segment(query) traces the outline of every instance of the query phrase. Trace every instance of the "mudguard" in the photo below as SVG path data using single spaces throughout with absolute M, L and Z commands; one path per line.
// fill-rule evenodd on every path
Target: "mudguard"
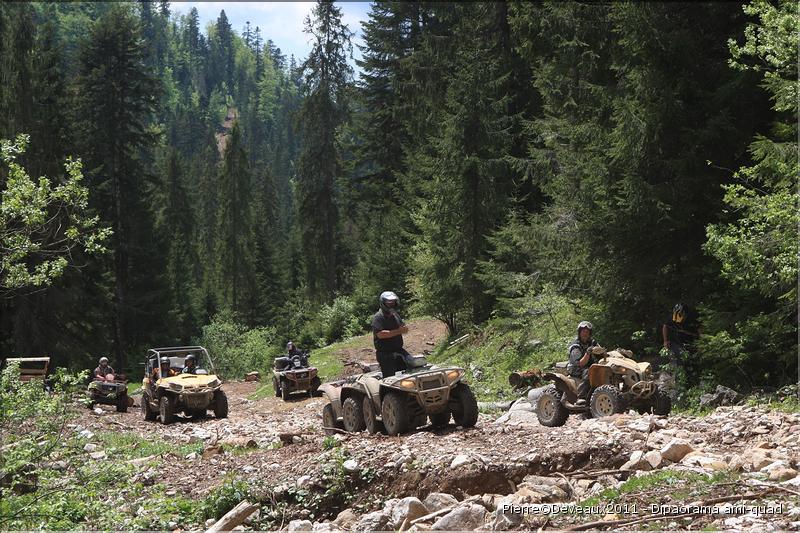
M 574 404 L 577 400 L 577 388 L 576 379 L 570 376 L 552 372 L 548 372 L 543 375 L 544 379 L 553 381 L 557 389 L 563 393 L 566 400 L 570 403 Z
M 326 383 L 321 385 L 318 389 L 331 404 L 333 408 L 335 416 L 339 419 L 342 415 L 341 398 L 342 387 Z

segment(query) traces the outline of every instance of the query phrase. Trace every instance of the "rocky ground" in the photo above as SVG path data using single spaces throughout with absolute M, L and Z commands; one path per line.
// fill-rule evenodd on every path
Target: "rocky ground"
M 167 493 L 199 499 L 232 476 L 258 488 L 261 510 L 247 522 L 258 527 L 325 530 L 340 529 L 377 530 L 570 528 L 588 524 L 592 528 L 643 528 L 655 525 L 665 529 L 731 528 L 800 530 L 800 415 L 742 406 L 721 407 L 706 417 L 621 414 L 605 419 L 570 419 L 564 428 L 540 427 L 527 402 L 517 403 L 509 413 L 482 414 L 477 427 L 467 430 L 451 426 L 443 430 L 424 429 L 401 437 L 338 434 L 326 437 L 321 429 L 322 398 L 302 398 L 286 403 L 272 396 L 258 401 L 249 400 L 259 383 L 229 383 L 230 415 L 228 419 L 182 420 L 169 426 L 143 421 L 136 408 L 122 415 L 106 408 L 85 413 L 75 429 L 96 434 L 109 431 L 135 432 L 146 439 L 176 444 L 198 443 L 198 450 L 187 454 L 167 453 L 155 467 L 153 460 L 135 459 L 138 471 L 133 481 L 165 483 Z M 558 514 L 545 514 L 530 505 L 543 503 L 618 504 L 619 508 L 570 509 Z M 717 515 L 682 508 L 656 522 L 640 522 L 659 517 L 659 504 L 702 504 L 717 505 Z M 771 505 L 778 514 L 756 514 L 756 510 L 732 514 L 735 505 Z M 99 446 L 89 446 L 90 454 L 105 453 Z M 198 524 L 178 524 L 176 528 L 190 529 Z

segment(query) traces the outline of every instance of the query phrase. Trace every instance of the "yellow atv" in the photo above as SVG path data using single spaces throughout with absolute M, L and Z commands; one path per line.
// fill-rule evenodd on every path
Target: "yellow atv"
M 155 348 L 148 351 L 145 366 L 145 374 L 143 379 L 141 409 L 144 420 L 153 421 L 159 416 L 163 424 L 169 424 L 173 422 L 177 413 L 181 412 L 185 415 L 194 418 L 204 418 L 208 410 L 212 410 L 217 418 L 226 418 L 228 414 L 228 401 L 225 393 L 221 388 L 221 380 L 214 372 L 212 360 L 206 349 L 200 346 L 187 346 L 185 347 Z M 189 372 L 181 372 L 187 364 L 186 357 L 195 359 L 196 365 Z M 207 369 L 202 366 L 207 365 Z
M 554 371 L 544 373 L 543 379 L 552 380 L 554 384 L 546 388 L 539 397 L 535 409 L 540 423 L 545 426 L 555 427 L 564 425 L 569 415 L 579 413 L 596 418 L 624 412 L 631 408 L 641 413 L 652 412 L 658 415 L 668 415 L 671 409 L 671 401 L 666 391 L 659 386 L 648 362 L 636 362 L 631 351 L 619 348 L 611 351 L 596 345 L 591 350 L 594 362 L 590 365 L 588 376 L 591 393 L 588 405 L 581 405 L 578 401 L 577 391 L 580 380 L 568 374 L 567 362 L 556 363 Z

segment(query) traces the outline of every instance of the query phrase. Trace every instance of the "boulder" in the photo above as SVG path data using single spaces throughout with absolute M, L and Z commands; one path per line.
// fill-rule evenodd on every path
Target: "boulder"
M 342 529 L 349 530 L 352 526 L 358 522 L 358 516 L 350 509 L 345 509 L 339 513 L 332 523 Z
M 312 527 L 312 532 L 330 532 L 339 531 L 338 527 L 330 522 L 325 522 L 321 523 L 314 523 Z
M 742 399 L 742 395 L 736 391 L 727 387 L 719 385 L 716 388 L 714 393 L 708 394 L 703 394 L 700 398 L 699 405 L 704 408 L 708 408 L 729 405 L 733 405 L 737 403 Z
M 311 521 L 307 520 L 292 520 L 289 524 L 287 529 L 288 533 L 301 532 L 305 532 L 312 531 L 313 526 Z
M 491 524 L 491 529 L 497 531 L 504 531 L 514 529 L 521 525 L 523 520 L 522 513 L 514 512 L 513 508 L 515 504 L 514 498 L 510 496 L 506 496 L 498 502 Z
M 460 454 L 455 457 L 452 461 L 450 465 L 450 468 L 455 468 L 470 462 L 470 457 L 467 455 Z
M 362 516 L 353 529 L 354 530 L 365 532 L 372 532 L 385 531 L 389 522 L 390 517 L 385 513 L 381 511 L 375 511 Z
M 428 495 L 423 502 L 424 506 L 432 513 L 442 509 L 454 507 L 458 505 L 458 500 L 453 496 L 449 494 L 436 492 Z
M 641 450 L 637 450 L 632 453 L 628 461 L 620 467 L 620 470 L 626 471 L 629 470 L 638 470 L 647 471 L 652 470 L 651 464 L 645 459 L 644 454 Z
M 666 445 L 661 448 L 660 453 L 663 459 L 673 462 L 678 462 L 690 452 L 694 451 L 690 444 L 686 440 L 678 438 L 672 438 Z
M 343 467 L 346 473 L 356 473 L 361 469 L 357 461 L 353 459 L 349 459 L 343 462 Z
M 251 382 L 260 381 L 260 373 L 256 371 L 246 374 L 245 379 L 246 382 Z
M 685 456 L 680 462 L 683 464 L 693 466 L 698 466 L 704 469 L 718 471 L 728 469 L 728 464 L 720 458 L 709 454 L 709 455 L 702 454 L 698 452 L 691 452 Z
M 644 454 L 643 459 L 649 463 L 652 469 L 656 469 L 660 467 L 663 461 L 661 453 L 652 449 Z
M 433 524 L 431 530 L 448 531 L 469 531 L 474 530 L 484 525 L 486 511 L 483 506 L 474 504 L 470 504 L 459 507 L 442 517 Z
M 407 497 L 400 500 L 393 506 L 392 505 L 390 523 L 395 528 L 401 527 L 406 521 L 408 522 L 426 515 L 431 511 L 416 497 Z
M 791 468 L 779 467 L 772 470 L 769 475 L 769 481 L 784 481 L 788 480 L 793 479 L 798 476 L 798 472 Z

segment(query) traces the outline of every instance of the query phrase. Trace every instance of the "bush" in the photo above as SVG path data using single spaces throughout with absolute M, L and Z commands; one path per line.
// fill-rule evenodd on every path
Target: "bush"
M 361 334 L 366 328 L 368 319 L 359 313 L 353 299 L 347 296 L 339 296 L 332 303 L 323 305 L 317 314 L 308 323 L 301 334 L 300 342 L 306 342 L 318 347 L 324 346 L 345 338 Z
M 215 316 L 209 325 L 203 327 L 200 343 L 208 349 L 213 359 L 217 373 L 226 378 L 242 378 L 246 373 L 256 370 L 263 371 L 271 367 L 273 359 L 281 350 L 281 344 L 273 328 L 267 327 L 261 327 L 249 329 L 244 325 L 237 322 L 232 314 L 224 313 Z

